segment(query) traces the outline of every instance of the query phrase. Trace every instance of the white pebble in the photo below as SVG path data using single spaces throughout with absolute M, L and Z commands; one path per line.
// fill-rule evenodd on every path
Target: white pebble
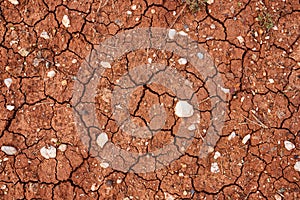
M 295 163 L 294 168 L 296 171 L 300 172 L 300 161 L 299 161 Z
M 230 93 L 230 89 L 225 88 L 221 87 L 221 90 L 225 93 Z
M 173 200 L 176 198 L 170 194 L 166 192 L 164 192 L 164 194 L 165 200 Z
M 179 117 L 191 117 L 193 115 L 194 111 L 193 106 L 186 101 L 178 101 L 175 107 L 175 115 Z
M 132 10 L 136 10 L 137 6 L 136 5 L 132 5 L 131 8 Z
M 245 144 L 247 143 L 251 136 L 252 135 L 248 134 L 243 138 L 242 143 Z
M 8 89 L 10 87 L 12 83 L 12 79 L 10 78 L 6 78 L 4 81 L 4 83 L 7 87 Z
M 127 15 L 132 15 L 132 11 L 129 10 L 125 13 L 127 13 Z
M 175 29 L 171 29 L 168 31 L 168 35 L 171 40 L 173 40 L 174 39 L 176 34 L 176 30 Z
M 215 29 L 217 27 L 213 24 L 211 24 L 210 27 L 211 29 Z
M 188 34 L 186 32 L 182 31 L 181 30 L 178 34 L 182 36 L 187 36 Z
M 108 138 L 107 134 L 103 132 L 103 133 L 100 134 L 97 138 L 96 142 L 98 145 L 98 147 L 99 145 L 102 149 L 107 142 L 108 140 Z
M 91 190 L 92 191 L 96 191 L 98 188 L 96 183 L 94 183 L 93 185 L 92 183 Z
M 46 159 L 55 158 L 56 156 L 56 148 L 52 146 L 46 147 L 45 146 L 41 148 L 40 151 L 41 155 Z
M 207 4 L 211 4 L 214 3 L 214 0 L 207 0 Z
M 74 64 L 77 63 L 77 59 L 73 59 L 71 62 Z
M 217 163 L 215 162 L 211 164 L 211 172 L 214 173 L 219 173 L 220 171 L 220 170 Z
M 117 185 L 118 184 L 122 183 L 122 179 L 117 179 L 116 183 L 117 181 Z
M 18 5 L 19 4 L 18 0 L 10 0 L 8 1 L 14 5 Z
M 56 72 L 53 70 L 52 70 L 47 73 L 47 77 L 52 78 L 56 75 Z
M 196 126 L 193 124 L 189 126 L 188 129 L 190 131 L 196 130 Z
M 15 106 L 11 105 L 8 105 L 6 106 L 7 110 L 11 111 L 14 110 Z
M 203 59 L 204 57 L 204 56 L 200 51 L 199 53 L 198 51 L 197 56 L 199 59 Z
M 100 166 L 103 168 L 108 168 L 109 167 L 109 163 L 103 162 L 104 163 L 100 163 Z
M 21 56 L 26 57 L 29 53 L 25 48 L 21 48 L 18 52 Z
M 66 15 L 64 15 L 62 20 L 62 24 L 67 28 L 70 27 L 70 21 L 68 16 Z
M 10 155 L 15 155 L 17 153 L 17 149 L 15 147 L 9 146 L 2 146 L 1 148 L 1 152 L 2 150 L 5 154 Z
M 238 40 L 241 44 L 244 43 L 244 38 L 242 36 L 238 36 L 237 38 Z
M 58 148 L 59 150 L 63 152 L 66 151 L 67 147 L 67 145 L 65 144 L 61 144 Z
M 214 159 L 216 159 L 220 157 L 221 156 L 220 152 L 216 151 L 214 155 Z
M 289 151 L 295 148 L 295 145 L 289 141 L 284 141 L 284 145 L 287 150 Z
M 102 67 L 107 68 L 111 68 L 111 67 L 110 63 L 105 61 L 101 61 L 100 63 Z
M 228 137 L 228 141 L 229 140 L 233 139 L 236 135 L 237 134 L 233 131 Z
M 187 59 L 185 58 L 180 58 L 179 60 L 178 58 L 178 62 L 180 65 L 184 65 L 187 64 Z
M 152 64 L 150 63 L 152 63 L 152 58 L 148 58 L 148 63 Z
M 47 32 L 46 31 L 42 31 L 42 34 L 41 32 L 40 37 L 46 39 L 50 39 L 50 38 Z
M 269 79 L 270 84 L 271 83 L 274 83 L 274 80 L 273 79 Z

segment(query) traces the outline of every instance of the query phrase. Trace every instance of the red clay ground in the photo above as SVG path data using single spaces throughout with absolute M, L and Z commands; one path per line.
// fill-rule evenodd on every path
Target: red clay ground
M 0 0 L 0 49 L 1 53 L 0 66 L 0 165 L 0 199 L 176 199 L 300 199 L 300 52 L 299 1 L 295 0 L 238 1 L 218 0 L 199 3 L 199 10 L 190 10 L 186 2 L 178 0 L 143 0 L 120 1 L 104 0 L 69 0 Z M 213 151 L 206 158 L 199 158 L 199 148 L 206 131 L 210 125 L 211 108 L 210 99 L 199 104 L 202 119 L 193 142 L 184 155 L 164 168 L 148 173 L 124 173 L 102 163 L 83 145 L 75 125 L 71 101 L 75 77 L 81 64 L 93 48 L 106 39 L 126 30 L 147 27 L 173 28 L 179 31 L 185 31 L 189 37 L 201 43 L 212 57 L 225 85 L 229 90 L 226 102 L 226 120 L 218 141 Z M 152 62 L 171 64 L 192 82 L 198 99 L 205 100 L 209 95 L 200 76 L 193 72 L 189 64 L 183 66 L 178 64 L 178 55 L 149 49 L 129 53 L 113 63 L 112 68 L 105 71 L 105 78 L 100 80 L 96 106 L 99 121 L 108 135 L 108 139 L 123 149 L 134 152 L 150 152 L 163 146 L 174 136 L 173 132 L 179 119 L 174 114 L 174 108 L 177 100 L 168 89 L 151 84 L 136 90 L 130 102 L 130 113 L 137 124 L 144 124 L 150 120 L 146 110 L 150 109 L 152 104 L 161 103 L 165 106 L 167 119 L 164 129 L 151 139 L 135 139 L 121 131 L 111 116 L 111 92 L 118 78 L 130 68 L 148 62 L 148 58 L 152 58 Z M 40 151 L 46 147 L 54 150 L 45 157 Z M 219 170 L 213 171 L 211 166 L 217 166 Z

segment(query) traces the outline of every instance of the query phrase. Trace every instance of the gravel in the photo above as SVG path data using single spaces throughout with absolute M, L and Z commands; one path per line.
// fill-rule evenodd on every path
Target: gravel
M 168 33 L 169 38 L 172 40 L 174 39 L 176 34 L 176 30 L 174 29 L 170 29 Z
M 178 101 L 175 107 L 175 115 L 179 117 L 191 117 L 193 115 L 194 111 L 193 106 L 186 101 Z
M 296 171 L 300 172 L 300 161 L 299 161 L 295 163 L 294 168 Z
M 107 68 L 111 68 L 111 66 L 109 62 L 101 61 L 100 63 L 102 67 Z
M 7 110 L 11 111 L 14 110 L 15 106 L 11 105 L 8 105 L 6 106 Z
M 245 144 L 247 143 L 251 136 L 252 135 L 248 134 L 243 138 L 242 143 Z
M 289 151 L 295 148 L 295 145 L 289 141 L 284 141 L 284 145 L 287 150 Z
M 5 154 L 10 155 L 15 155 L 17 153 L 17 149 L 15 147 L 11 146 L 2 146 L 1 148 L 1 152 L 2 150 Z
M 211 164 L 211 172 L 214 173 L 219 173 L 220 171 L 218 164 L 218 163 L 215 162 Z
M 50 146 L 47 147 L 45 146 L 40 149 L 40 152 L 41 154 L 45 159 L 56 158 L 56 148 L 50 145 Z
M 64 15 L 62 20 L 62 24 L 67 28 L 70 27 L 70 21 L 68 16 L 66 15 Z
M 52 70 L 47 73 L 47 77 L 52 78 L 56 75 L 56 72 L 53 70 Z
M 180 65 L 184 65 L 187 64 L 187 59 L 185 58 L 180 58 L 179 60 L 178 58 L 178 62 Z
M 100 134 L 97 138 L 96 142 L 98 145 L 98 147 L 99 145 L 102 149 L 107 142 L 108 140 L 108 138 L 107 134 L 103 132 L 103 133 Z
M 8 78 L 4 79 L 4 84 L 5 84 L 7 88 L 11 88 L 10 87 L 12 83 L 12 79 L 11 78 Z

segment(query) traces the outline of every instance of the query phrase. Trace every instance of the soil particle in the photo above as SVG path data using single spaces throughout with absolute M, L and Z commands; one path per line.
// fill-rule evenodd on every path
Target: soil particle
M 242 139 L 242 143 L 245 144 L 247 143 L 251 136 L 252 135 L 248 134 Z
M 9 146 L 2 146 L 1 148 L 1 152 L 2 150 L 5 154 L 10 155 L 15 155 L 17 153 L 17 149 L 15 147 Z

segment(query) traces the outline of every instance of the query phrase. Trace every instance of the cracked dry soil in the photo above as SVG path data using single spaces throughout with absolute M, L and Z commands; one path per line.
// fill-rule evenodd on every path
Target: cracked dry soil
M 300 16 L 300 5 L 298 0 L 217 0 L 199 4 L 199 10 L 193 13 L 183 0 L 132 0 L 128 1 L 96 0 L 0 0 L 0 147 L 0 199 L 169 199 L 279 199 L 295 200 L 300 198 L 300 48 L 299 44 L 300 32 L 299 22 Z M 182 65 L 178 64 L 178 55 L 151 49 L 130 52 L 112 64 L 105 72 L 105 76 L 99 82 L 96 109 L 99 122 L 112 142 L 121 148 L 134 152 L 150 152 L 162 147 L 173 138 L 179 119 L 174 113 L 176 98 L 168 89 L 155 84 L 141 86 L 133 94 L 130 103 L 130 114 L 135 123 L 144 125 L 151 120 L 147 112 L 153 104 L 163 104 L 166 112 L 167 118 L 164 128 L 151 139 L 134 138 L 121 131 L 112 117 L 110 103 L 111 93 L 117 80 L 132 67 L 150 62 L 171 65 L 192 83 L 200 104 L 201 121 L 197 126 L 197 131 L 192 143 L 182 156 L 165 167 L 149 173 L 125 173 L 114 169 L 89 154 L 89 148 L 83 145 L 77 133 L 71 104 L 74 80 L 81 64 L 94 47 L 106 39 L 126 30 L 145 27 L 156 27 L 171 28 L 186 32 L 190 38 L 199 42 L 213 58 L 216 67 L 228 91 L 226 103 L 225 123 L 216 145 L 212 152 L 205 158 L 198 158 L 199 148 L 210 124 L 211 106 L 205 82 L 189 63 Z

